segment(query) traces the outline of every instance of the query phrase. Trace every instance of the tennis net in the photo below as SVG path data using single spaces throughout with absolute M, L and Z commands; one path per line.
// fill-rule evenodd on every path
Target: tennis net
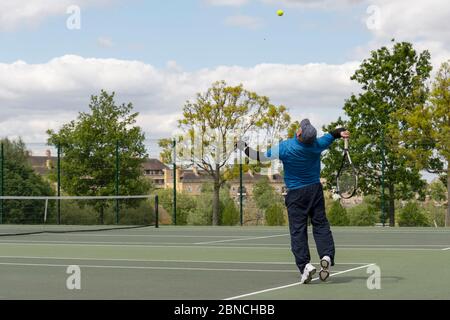
M 102 197 L 96 196 L 89 197 L 77 196 L 28 197 L 8 196 L 0 197 L 0 236 L 24 235 L 46 233 L 61 233 L 82 232 L 101 231 L 123 229 L 140 228 L 153 226 L 158 227 L 158 196 L 144 195 L 142 196 L 106 196 Z

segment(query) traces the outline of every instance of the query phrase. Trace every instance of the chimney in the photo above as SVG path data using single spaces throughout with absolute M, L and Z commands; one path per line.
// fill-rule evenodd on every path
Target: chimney
M 48 158 L 51 158 L 51 150 L 47 149 L 45 155 L 46 153 L 46 157 Z
M 193 173 L 196 174 L 194 175 L 198 177 L 199 175 L 198 169 L 195 165 L 193 168 Z

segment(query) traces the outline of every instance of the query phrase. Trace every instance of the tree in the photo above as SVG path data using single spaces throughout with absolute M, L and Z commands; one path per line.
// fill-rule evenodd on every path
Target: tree
M 197 213 L 197 202 L 195 197 L 184 194 L 182 194 L 177 202 L 177 225 L 186 225 L 188 222 L 191 216 Z M 173 210 L 173 189 L 165 189 L 163 190 L 158 190 L 157 193 L 160 199 L 160 204 L 165 210 L 169 212 Z M 194 221 L 193 225 L 194 224 L 201 224 Z
M 49 183 L 40 176 L 36 174 L 28 162 L 28 158 L 30 154 L 27 150 L 24 142 L 20 139 L 16 141 L 11 141 L 7 139 L 0 140 L 4 148 L 4 154 L 3 175 L 4 187 L 3 194 L 9 196 L 52 196 L 54 193 Z M 43 223 L 43 215 L 45 204 L 43 201 L 24 200 L 20 201 L 5 201 L 3 203 L 3 222 L 10 223 L 26 223 L 30 224 L 37 223 Z
M 160 157 L 162 162 L 167 164 L 172 163 L 173 163 L 173 140 L 171 139 L 161 139 L 157 142 L 160 148 Z
M 230 196 L 230 192 L 229 187 L 226 187 L 221 190 L 220 201 L 221 213 L 222 211 L 221 218 L 221 225 L 233 226 L 238 224 L 239 220 L 239 211 L 234 201 Z
M 256 204 L 258 208 L 259 209 L 264 211 L 265 210 L 274 202 L 277 197 L 277 196 L 274 189 L 271 185 L 270 186 L 269 179 L 264 177 L 264 178 L 258 181 L 257 181 L 253 187 L 253 196 Z
M 349 220 L 346 209 L 341 205 L 339 201 L 333 201 L 329 209 L 327 214 L 329 221 L 332 226 L 348 226 L 349 224 Z
M 63 173 L 61 178 L 62 188 L 66 194 L 80 196 L 104 196 L 114 195 L 116 191 L 116 153 L 118 150 L 119 160 L 119 177 L 120 187 L 119 191 L 121 195 L 139 195 L 148 193 L 151 185 L 142 175 L 142 165 L 147 157 L 144 142 L 145 138 L 140 127 L 135 125 L 138 113 L 133 113 L 133 104 L 116 105 L 114 100 L 115 94 L 109 94 L 102 90 L 99 96 L 92 96 L 89 106 L 91 113 L 79 113 L 78 118 L 62 126 L 59 132 L 48 131 L 49 138 L 48 143 L 62 149 L 62 167 Z M 105 206 L 100 206 L 98 210 L 102 212 Z
M 330 130 L 339 124 L 345 125 L 352 133 L 350 148 L 352 155 L 352 160 L 359 169 L 360 179 L 360 189 L 365 194 L 377 194 L 386 199 L 390 225 L 395 226 L 395 200 L 409 197 L 411 193 L 405 192 L 405 188 L 412 190 L 423 190 L 426 184 L 421 178 L 419 170 L 409 165 L 407 158 L 399 151 L 402 147 L 402 143 L 398 137 L 407 129 L 397 116 L 399 111 L 413 110 L 416 106 L 424 103 L 427 98 L 427 89 L 425 83 L 431 73 L 430 55 L 427 51 L 417 54 L 410 43 L 395 43 L 392 49 L 385 47 L 372 52 L 371 57 L 363 61 L 360 67 L 351 78 L 361 84 L 362 90 L 361 94 L 351 96 L 345 103 L 344 110 L 349 119 L 345 122 L 341 120 L 330 125 L 326 130 Z M 324 160 L 327 170 L 323 175 L 330 181 L 335 181 L 336 173 L 340 164 L 340 156 L 335 144 Z M 387 190 L 387 195 L 381 192 L 383 182 Z M 395 188 L 401 185 L 401 189 Z
M 234 144 L 236 140 L 249 134 L 258 128 L 267 134 L 270 132 L 272 138 L 277 137 L 280 131 L 284 130 L 290 119 L 284 106 L 277 107 L 272 105 L 267 97 L 259 96 L 255 93 L 245 90 L 242 85 L 236 86 L 227 86 L 224 81 L 214 83 L 205 93 L 198 93 L 196 101 L 187 101 L 183 109 L 183 117 L 179 122 L 179 127 L 185 134 L 181 140 L 180 147 L 177 151 L 180 161 L 187 162 L 205 171 L 213 179 L 213 202 L 212 225 L 218 225 L 220 221 L 220 188 L 233 176 L 229 172 L 234 172 L 230 166 L 230 158 L 234 151 Z M 161 142 L 164 147 L 168 145 L 167 140 Z M 169 152 L 165 152 L 166 157 Z
M 278 202 L 272 202 L 266 210 L 265 218 L 267 226 L 280 226 L 285 224 L 285 218 L 284 211 L 285 213 L 285 208 L 282 203 Z
M 399 219 L 399 226 L 410 227 L 418 227 L 429 226 L 429 222 L 427 217 L 424 211 L 419 207 L 418 203 L 414 201 L 409 201 L 405 206 L 405 207 L 400 210 Z
M 285 223 L 283 199 L 282 196 L 276 193 L 275 189 L 271 186 L 268 178 L 264 178 L 255 183 L 253 190 L 253 195 L 257 208 L 264 213 L 266 222 L 268 226 L 282 225 Z
M 447 190 L 445 186 L 439 179 L 436 179 L 430 183 L 429 186 L 429 193 L 431 197 L 434 201 L 439 202 L 444 201 L 446 198 L 446 194 Z
M 349 218 L 349 224 L 352 226 L 373 226 L 380 221 L 380 200 L 373 196 L 365 196 L 362 203 L 347 209 L 347 213 Z
M 424 169 L 432 173 L 438 174 L 442 180 L 446 182 L 447 188 L 447 196 L 450 200 L 450 168 L 449 164 L 450 160 L 450 60 L 442 64 L 433 84 L 431 93 L 428 101 L 417 105 L 412 109 L 403 109 L 398 111 L 398 119 L 403 122 L 406 129 L 399 138 L 403 140 L 403 147 L 401 151 L 406 154 L 411 163 L 418 169 Z M 447 206 L 446 222 L 446 226 L 450 226 L 450 206 Z

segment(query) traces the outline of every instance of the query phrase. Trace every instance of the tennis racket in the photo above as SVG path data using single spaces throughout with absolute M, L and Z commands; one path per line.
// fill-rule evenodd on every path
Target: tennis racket
M 355 168 L 352 162 L 349 152 L 349 140 L 344 138 L 344 149 L 343 160 L 339 171 L 337 177 L 337 191 L 341 198 L 347 199 L 352 198 L 356 194 L 358 181 L 357 173 Z

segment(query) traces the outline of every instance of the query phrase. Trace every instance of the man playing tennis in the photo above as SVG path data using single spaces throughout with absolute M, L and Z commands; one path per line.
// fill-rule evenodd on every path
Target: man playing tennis
M 334 242 L 330 227 L 325 211 L 325 204 L 322 186 L 320 181 L 321 155 L 337 138 L 349 138 L 350 134 L 346 129 L 340 128 L 317 139 L 317 130 L 313 127 L 308 119 L 304 119 L 301 123 L 295 138 L 280 142 L 278 146 L 273 147 L 265 153 L 255 151 L 242 141 L 237 143 L 237 147 L 245 152 L 248 157 L 255 160 L 266 162 L 276 159 L 282 160 L 284 168 L 284 178 L 288 191 L 285 201 L 288 211 L 291 240 L 291 248 L 301 275 L 301 283 L 310 283 L 317 269 L 310 263 L 310 253 L 308 244 L 307 225 L 309 216 L 313 227 L 313 233 L 320 259 L 321 269 L 319 275 L 321 280 L 325 281 L 330 275 L 330 267 L 334 265 L 335 251 Z

